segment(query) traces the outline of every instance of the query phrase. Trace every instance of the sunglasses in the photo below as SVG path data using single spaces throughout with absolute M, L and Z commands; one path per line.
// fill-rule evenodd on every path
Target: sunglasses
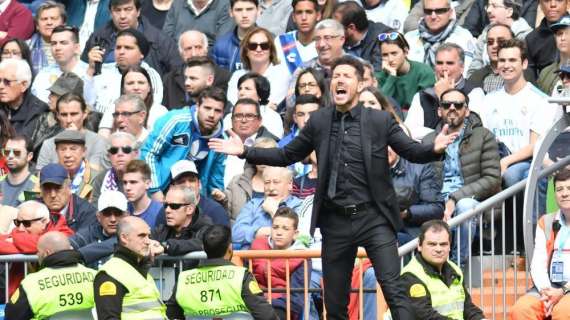
M 17 82 L 20 80 L 14 79 L 0 78 L 0 83 L 1 83 L 5 86 L 10 86 L 13 82 Z
M 27 220 L 22 220 L 14 219 L 13 222 L 16 227 L 18 227 L 23 224 L 23 225 L 25 228 L 29 228 L 33 222 L 39 221 L 45 218 L 41 217 L 39 218 L 38 218 Z
M 466 105 L 465 101 L 444 101 L 440 102 L 441 109 L 447 110 L 453 106 L 456 110 L 461 110 Z
M 121 112 L 116 112 L 112 113 L 112 116 L 115 118 L 120 117 L 118 116 L 129 117 L 133 115 L 141 112 L 143 110 L 138 110 L 140 111 L 127 112 L 129 111 Z
M 434 13 L 437 15 L 441 15 L 447 13 L 450 9 L 450 7 L 447 7 L 443 8 L 438 8 L 434 9 L 424 8 L 423 11 L 424 15 L 430 16 L 431 15 Z
M 569 79 L 570 77 L 570 73 L 565 72 L 561 72 L 560 71 L 559 76 L 561 80 Z
M 4 157 L 8 157 L 11 155 L 12 155 L 17 158 L 18 158 L 22 155 L 23 151 L 22 150 L 12 149 L 4 149 L 3 148 L 2 153 Z
M 164 202 L 163 205 L 164 209 L 166 209 L 170 207 L 173 210 L 177 210 L 184 206 L 191 205 L 187 203 L 172 203 Z
M 133 150 L 134 149 L 130 146 L 124 146 L 122 147 L 110 147 L 108 150 L 108 151 L 111 155 L 115 155 L 116 154 L 120 151 L 125 154 L 130 154 Z
M 257 50 L 258 47 L 262 49 L 261 50 L 265 51 L 270 49 L 270 43 L 268 42 L 262 42 L 258 43 L 254 42 L 250 42 L 247 44 L 247 48 L 252 51 Z
M 506 41 L 505 39 L 496 39 L 488 38 L 487 41 L 487 45 L 492 46 L 496 43 L 498 44 L 496 45 L 500 45 Z
M 382 33 L 377 36 L 378 40 L 382 42 L 388 40 L 393 41 L 399 38 L 399 33 L 397 32 L 391 32 L 389 33 Z

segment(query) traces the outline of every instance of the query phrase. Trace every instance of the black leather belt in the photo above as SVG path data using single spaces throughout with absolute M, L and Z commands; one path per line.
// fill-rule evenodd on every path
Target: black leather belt
M 341 215 L 348 215 L 348 216 L 357 214 L 367 210 L 373 206 L 373 202 L 365 202 L 367 203 L 362 203 L 360 204 L 342 207 L 340 206 L 327 206 L 327 210 L 335 213 Z

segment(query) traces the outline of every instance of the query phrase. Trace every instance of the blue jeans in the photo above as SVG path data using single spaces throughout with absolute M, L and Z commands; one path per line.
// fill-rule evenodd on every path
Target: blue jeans
M 519 162 L 509 166 L 503 176 L 503 184 L 505 188 L 509 187 L 524 179 L 528 178 L 531 162 L 530 160 L 527 161 Z M 536 203 L 534 204 L 535 208 L 533 211 L 533 222 L 536 224 L 538 217 L 545 213 L 546 213 L 546 195 L 548 183 L 548 179 L 546 177 L 538 180 L 537 188 L 538 200 L 538 208 Z
M 364 303 L 363 316 L 364 319 L 377 319 L 377 308 L 376 293 L 364 293 L 363 302 Z M 366 270 L 363 275 L 363 289 L 377 289 L 377 279 L 373 268 L 371 267 Z
M 451 256 L 451 260 L 455 262 L 462 267 L 467 263 L 470 248 L 477 230 L 477 218 L 472 218 L 459 226 L 459 230 L 455 229 L 453 232 Z M 456 203 L 455 211 L 453 215 L 456 216 L 460 215 L 476 207 L 480 202 L 471 198 L 463 198 Z M 458 242 L 459 242 L 459 262 L 457 258 L 458 248 Z

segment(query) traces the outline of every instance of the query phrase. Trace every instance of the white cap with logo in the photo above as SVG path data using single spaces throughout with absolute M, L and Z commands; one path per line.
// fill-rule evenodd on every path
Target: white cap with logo
M 173 180 L 176 180 L 181 174 L 186 173 L 195 173 L 193 174 L 199 175 L 196 166 L 194 162 L 189 160 L 178 160 L 171 168 L 171 175 Z
M 98 200 L 98 211 L 102 211 L 109 208 L 115 208 L 124 212 L 127 211 L 127 207 L 128 201 L 125 195 L 118 191 L 110 190 L 112 191 L 104 191 L 100 196 Z

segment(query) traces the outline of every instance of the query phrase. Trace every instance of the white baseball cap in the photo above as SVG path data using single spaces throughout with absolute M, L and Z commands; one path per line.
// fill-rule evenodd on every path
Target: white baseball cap
M 198 171 L 194 162 L 189 160 L 178 160 L 171 168 L 171 175 L 173 180 L 176 180 L 181 174 L 186 173 L 192 173 L 198 175 Z
M 104 191 L 100 196 L 98 200 L 98 210 L 99 212 L 103 211 L 108 208 L 115 208 L 124 212 L 127 211 L 127 207 L 128 201 L 125 195 L 121 192 L 112 190 L 113 191 Z

